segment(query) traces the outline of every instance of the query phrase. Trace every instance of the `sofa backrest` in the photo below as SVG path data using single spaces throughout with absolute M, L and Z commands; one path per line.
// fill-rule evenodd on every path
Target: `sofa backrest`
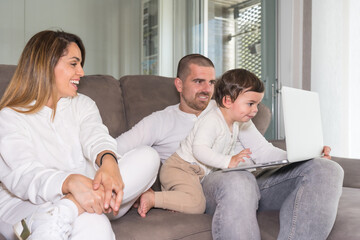
M 174 83 L 174 78 L 150 75 L 128 75 L 120 78 L 120 83 L 123 94 L 123 98 L 128 126 L 129 129 L 143 118 L 155 111 L 161 110 L 170 105 L 179 103 L 179 94 L 176 90 Z
M 111 76 L 103 75 L 88 75 L 81 78 L 79 86 L 79 92 L 84 94 L 88 96 L 93 99 L 96 103 L 99 109 L 103 122 L 108 128 L 110 133 L 113 137 L 117 137 L 123 132 L 127 130 L 127 125 L 126 121 L 121 88 L 118 80 L 117 80 Z M 16 69 L 16 65 L 4 65 L 0 64 L 0 96 L 1 98 Z
M 120 87 L 119 81 L 111 76 L 107 75 L 88 75 L 81 78 L 78 90 L 80 94 L 81 93 L 89 97 L 95 101 L 97 106 L 99 109 L 103 122 L 108 128 L 110 135 L 116 138 L 116 137 L 127 130 L 127 124 L 125 115 L 125 111 L 123 103 L 123 96 L 122 91 Z
M 128 128 L 130 128 L 146 116 L 155 111 L 161 110 L 170 105 L 179 103 L 179 94 L 176 89 L 174 83 L 174 78 L 169 78 L 160 76 L 144 75 L 128 75 L 120 78 L 120 83 L 122 90 Z M 271 119 L 271 113 L 268 107 L 261 103 L 259 106 L 258 114 L 252 120 L 260 132 L 264 135 L 269 126 Z
M 115 138 L 130 128 L 143 118 L 155 111 L 163 109 L 168 106 L 179 102 L 179 95 L 174 85 L 174 78 L 169 78 L 160 76 L 146 75 L 132 75 L 124 76 L 117 80 L 111 76 L 105 75 L 87 75 L 80 79 L 79 92 L 88 96 L 94 100 L 98 107 L 104 123 L 108 128 L 111 135 Z M 260 132 L 264 134 L 270 124 L 271 116 L 270 110 L 264 105 L 260 103 L 258 115 L 252 120 Z M 15 71 L 16 65 L 0 65 L 0 98 L 3 94 Z
M 2 97 L 11 79 L 14 74 L 16 67 L 16 65 L 6 65 L 0 64 L 0 97 Z
M 264 135 L 270 124 L 272 115 L 270 109 L 265 105 L 261 103 L 260 103 L 258 107 L 258 112 L 254 118 L 252 120 L 254 124 L 262 135 Z

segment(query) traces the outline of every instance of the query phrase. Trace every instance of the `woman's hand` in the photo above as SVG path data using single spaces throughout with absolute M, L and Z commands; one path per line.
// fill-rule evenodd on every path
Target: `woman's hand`
M 103 208 L 104 196 L 105 196 L 104 189 L 102 186 L 95 190 L 93 188 L 93 180 L 89 178 L 79 174 L 70 174 L 66 179 L 63 184 L 62 190 L 65 195 L 70 193 L 79 205 L 87 212 L 100 214 L 107 211 Z M 79 212 L 80 214 L 80 209 Z
M 69 193 L 65 195 L 64 198 L 71 200 L 76 206 L 78 210 L 78 215 L 80 215 L 85 212 L 85 209 L 81 207 L 81 205 L 79 204 L 71 193 Z
M 245 162 L 244 158 L 250 158 L 251 151 L 249 150 L 251 149 L 245 149 L 243 150 L 239 153 L 233 156 L 232 157 L 230 162 L 228 168 L 232 168 L 237 167 L 240 162 Z
M 113 211 L 115 216 L 118 213 L 123 196 L 123 192 L 124 184 L 120 174 L 119 168 L 117 162 L 112 155 L 108 154 L 103 157 L 102 164 L 96 174 L 93 181 L 93 189 L 97 190 L 103 186 L 105 192 L 104 203 L 103 207 L 106 211 L 110 211 L 109 206 Z M 98 156 L 96 161 L 100 166 L 100 159 L 102 155 L 109 151 L 102 151 Z

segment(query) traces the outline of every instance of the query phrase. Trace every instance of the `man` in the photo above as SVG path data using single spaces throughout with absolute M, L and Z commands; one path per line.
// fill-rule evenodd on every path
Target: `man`
M 211 173 L 202 180 L 202 185 L 206 199 L 206 213 L 213 215 L 212 226 L 212 234 L 214 239 L 260 239 L 260 232 L 256 216 L 256 211 L 271 210 L 280 210 L 280 230 L 278 239 L 326 239 L 332 228 L 336 215 L 338 203 L 340 197 L 343 177 L 343 171 L 337 163 L 323 159 L 314 159 L 309 161 L 288 165 L 283 167 L 260 171 L 255 174 L 247 171 L 235 171 L 226 173 L 219 171 Z M 180 103 L 152 114 L 141 121 L 130 130 L 117 138 L 119 152 L 123 153 L 139 145 L 148 145 L 154 147 L 158 152 L 163 162 L 178 148 L 181 141 L 187 136 L 196 120 L 212 108 L 214 103 L 210 100 L 214 90 L 215 76 L 214 64 L 207 58 L 198 54 L 190 54 L 180 60 L 175 85 L 180 95 Z M 256 149 L 256 146 L 249 146 L 253 154 L 262 153 L 262 155 L 276 157 L 285 156 L 285 152 L 268 144 L 264 149 Z M 149 201 L 154 199 L 154 192 L 150 190 L 142 195 L 138 211 L 141 216 L 145 217 L 146 213 L 153 205 L 148 205 Z M 329 158 L 330 147 L 324 147 L 324 157 Z M 261 141 L 266 141 L 261 135 Z

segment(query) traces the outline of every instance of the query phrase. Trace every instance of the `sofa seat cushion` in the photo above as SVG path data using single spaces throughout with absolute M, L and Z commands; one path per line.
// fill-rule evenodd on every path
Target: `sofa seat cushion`
M 211 216 L 205 214 L 195 215 L 184 214 L 171 212 L 159 209 L 152 209 L 148 214 L 146 218 L 142 218 L 137 214 L 136 209 L 132 209 L 123 217 L 118 220 L 112 222 L 113 229 L 118 239 L 197 239 L 211 239 Z M 360 206 L 358 200 L 360 197 L 360 189 L 344 187 L 340 201 L 336 221 L 328 240 L 337 240 L 341 239 L 352 240 L 356 240 L 360 239 Z M 276 240 L 279 230 L 279 211 L 263 211 L 258 213 L 257 216 L 261 232 L 261 240 Z
M 337 215 L 336 219 L 335 224 L 329 237 L 328 236 L 328 240 L 336 240 L 340 239 L 353 240 L 360 240 L 360 205 L 359 201 L 360 197 L 360 189 L 356 188 L 343 187 L 343 192 L 340 201 Z
M 119 219 L 112 221 L 112 226 L 117 239 L 138 239 L 140 240 L 145 239 L 149 240 L 154 239 L 158 240 L 165 239 L 188 239 L 207 240 L 211 239 L 211 216 L 204 214 L 185 214 L 159 209 L 151 209 L 148 213 L 146 218 L 143 218 L 138 215 L 137 210 L 133 208 L 126 215 Z
M 360 240 L 360 206 L 359 202 L 360 196 L 360 189 L 356 188 L 351 188 L 343 187 L 343 192 L 339 204 L 336 220 L 333 228 L 327 240 L 337 240 L 341 239 L 352 240 Z M 258 219 L 261 231 L 262 240 L 273 240 L 277 239 L 277 235 L 279 231 L 279 216 L 278 211 L 268 211 L 264 212 L 258 212 Z

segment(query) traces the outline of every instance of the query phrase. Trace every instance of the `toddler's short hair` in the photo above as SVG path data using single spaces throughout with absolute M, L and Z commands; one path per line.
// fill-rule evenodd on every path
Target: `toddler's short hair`
M 223 98 L 228 95 L 233 103 L 237 98 L 244 90 L 248 91 L 252 91 L 261 93 L 264 92 L 264 85 L 262 81 L 254 74 L 247 70 L 243 69 L 234 69 L 226 72 L 222 75 L 220 79 L 216 82 L 214 96 L 215 100 L 220 107 L 224 107 L 223 102 Z

